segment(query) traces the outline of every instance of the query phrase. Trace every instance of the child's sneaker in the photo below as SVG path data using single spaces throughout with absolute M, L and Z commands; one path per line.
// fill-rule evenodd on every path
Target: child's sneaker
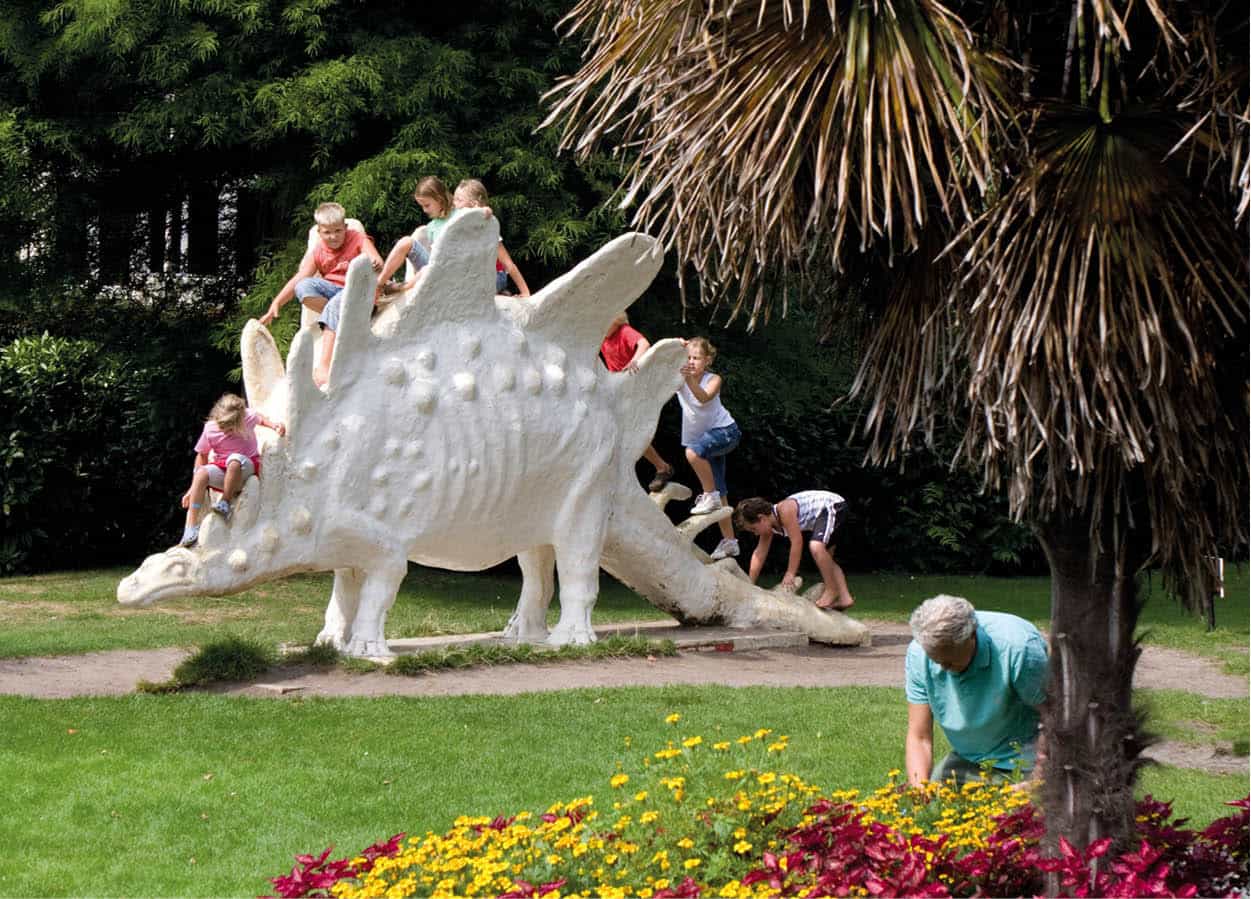
M 212 506 L 212 510 L 223 517 L 224 519 L 229 520 L 232 513 L 232 509 L 229 503 L 223 499 L 218 501 Z
M 713 492 L 709 493 L 701 493 L 697 498 L 695 503 L 691 509 L 690 514 L 694 515 L 705 514 L 715 511 L 721 507 L 721 500 L 719 494 Z
M 737 557 L 740 551 L 738 539 L 733 538 L 723 538 L 710 555 L 711 560 L 720 560 L 729 557 Z
M 178 545 L 184 547 L 191 547 L 195 545 L 198 540 L 199 528 L 198 524 L 193 526 L 186 526 Z

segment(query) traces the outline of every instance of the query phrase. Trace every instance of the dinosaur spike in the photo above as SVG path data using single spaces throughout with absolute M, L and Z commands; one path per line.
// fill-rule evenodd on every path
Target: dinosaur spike
M 695 537 L 712 525 L 729 518 L 733 515 L 733 508 L 725 506 L 709 513 L 691 516 L 676 526 L 677 530 L 685 540 L 694 542 Z
M 616 390 L 618 414 L 622 427 L 621 458 L 631 466 L 643 453 L 655 432 L 661 408 L 674 394 L 682 380 L 680 369 L 685 356 L 685 349 L 681 341 L 676 339 L 664 339 L 651 346 L 640 360 L 637 372 L 608 375 Z
M 425 269 L 411 299 L 400 310 L 400 319 L 396 333 L 400 339 L 414 339 L 418 332 L 443 323 L 463 323 L 480 321 L 484 314 L 493 319 L 499 315 L 495 308 L 494 263 L 498 250 L 499 232 L 498 219 L 471 208 L 450 221 L 440 234 L 433 247 L 430 263 Z M 449 304 L 440 300 L 448 295 L 471 298 L 469 303 Z
M 371 340 L 370 322 L 375 283 L 369 258 L 361 254 L 350 265 L 342 298 L 339 327 L 335 341 L 328 382 L 329 388 L 341 393 L 357 380 L 366 364 Z
M 527 324 L 530 329 L 561 333 L 572 351 L 585 354 L 585 359 L 574 360 L 590 364 L 613 318 L 629 306 L 651 284 L 663 262 L 663 253 L 655 239 L 639 232 L 618 237 L 603 247 L 582 264 L 554 281 L 531 298 L 533 307 Z
M 684 501 L 690 499 L 693 494 L 692 490 L 684 485 L 675 481 L 670 481 L 659 491 L 650 493 L 649 497 L 662 511 L 671 500 Z
M 325 398 L 312 379 L 313 358 L 319 349 L 318 332 L 302 328 L 294 337 L 289 351 L 287 369 L 287 406 L 285 418 L 288 431 L 293 441 L 298 441 L 302 435 L 301 421 L 324 403 Z

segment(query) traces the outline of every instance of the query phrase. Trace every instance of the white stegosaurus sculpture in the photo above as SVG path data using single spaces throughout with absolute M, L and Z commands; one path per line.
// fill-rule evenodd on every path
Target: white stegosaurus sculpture
M 678 386 L 685 350 L 678 339 L 652 345 L 635 374 L 607 372 L 596 355 L 611 319 L 640 295 L 657 273 L 663 257 L 653 239 L 639 233 L 622 236 L 529 299 L 495 297 L 493 264 L 499 232 L 496 219 L 472 213 L 450 223 L 438 240 L 430 266 L 415 289 L 370 320 L 374 279 L 367 260 L 357 259 L 349 272 L 343 313 L 327 388 L 319 390 L 310 377 L 319 334 L 307 326 L 293 340 L 286 368 L 268 330 L 251 320 L 242 338 L 244 381 L 250 404 L 288 426 L 284 439 L 264 430 L 262 478 L 249 480 L 229 522 L 209 515 L 195 549 L 175 548 L 150 557 L 118 586 L 118 601 L 138 606 L 177 596 L 231 593 L 300 571 L 335 570 L 334 586 L 319 639 L 358 656 L 389 656 L 384 622 L 410 562 L 457 570 L 482 570 L 517 555 L 524 575 L 521 597 L 505 634 L 523 642 L 586 643 L 596 639 L 590 623 L 601 567 L 682 622 L 796 629 L 829 644 L 868 644 L 868 630 L 860 623 L 786 592 L 762 590 L 750 584 L 733 558 L 714 564 L 691 543 L 697 531 L 730 512 L 696 517 L 675 529 L 657 505 L 690 492 L 673 483 L 652 502 L 638 484 L 633 466 L 652 437 L 661 408 Z M 561 617 L 549 634 L 545 616 L 554 591 L 553 571 L 559 571 Z

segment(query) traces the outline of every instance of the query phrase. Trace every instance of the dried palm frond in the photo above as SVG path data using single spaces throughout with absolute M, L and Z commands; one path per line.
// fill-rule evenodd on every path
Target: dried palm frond
M 1188 165 L 1204 166 L 1209 180 L 1215 173 L 1228 173 L 1228 184 L 1222 186 L 1232 198 L 1236 222 L 1241 222 L 1247 212 L 1251 187 L 1251 154 L 1248 146 L 1251 123 L 1251 98 L 1248 93 L 1248 71 L 1245 53 L 1237 56 L 1226 51 L 1227 44 L 1219 39 L 1219 31 L 1233 26 L 1208 14 L 1203 4 L 1196 4 L 1187 26 L 1185 43 L 1182 48 L 1159 54 L 1151 64 L 1170 85 L 1169 94 L 1179 110 L 1193 118 L 1193 124 L 1169 152 L 1184 153 Z M 1245 19 L 1241 30 L 1245 32 Z
M 1246 542 L 1245 507 L 1248 474 L 1246 389 L 1231 393 L 1225 364 L 1246 352 L 1248 307 L 1246 257 L 1227 217 L 1190 187 L 1181 164 L 1165 155 L 1182 128 L 1177 117 L 1148 110 L 1118 117 L 1106 126 L 1090 109 L 1055 110 L 1039 123 L 1036 164 L 963 235 L 962 283 L 953 291 L 969 370 L 968 399 L 974 410 L 961 447 L 966 459 L 981 467 L 989 484 L 1006 481 L 1012 511 L 1037 521 L 1064 509 L 1082 509 L 1091 517 L 1093 538 L 1110 522 L 1151 531 L 1153 558 L 1175 572 L 1199 575 L 1204 559 L 1222 541 Z M 1235 387 L 1245 376 L 1245 358 L 1236 372 Z M 1202 516 L 1194 513 L 1198 502 L 1210 503 Z
M 961 20 L 935 0 L 870 0 L 819 5 L 771 0 L 749 5 L 725 0 L 582 0 L 565 21 L 570 31 L 589 37 L 588 55 L 579 73 L 556 84 L 547 125 L 563 121 L 562 147 L 584 154 L 607 141 L 634 154 L 624 203 L 638 202 L 634 223 L 659 237 L 695 268 L 707 298 L 737 287 L 736 315 L 755 289 L 748 311 L 756 318 L 773 299 L 758 288 L 759 274 L 773 267 L 839 269 L 854 233 L 860 250 L 883 238 L 890 252 L 909 251 L 937 210 L 946 221 L 963 221 L 974 214 L 994 178 L 993 141 L 1008 120 L 1001 76 L 1008 63 L 978 50 Z

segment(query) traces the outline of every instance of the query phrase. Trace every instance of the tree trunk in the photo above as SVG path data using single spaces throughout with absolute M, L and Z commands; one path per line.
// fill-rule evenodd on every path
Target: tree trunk
M 147 250 L 147 263 L 150 272 L 158 275 L 163 274 L 166 254 L 166 233 L 168 212 L 164 200 L 153 199 L 149 205 L 147 212 L 147 238 L 146 242 Z
M 1108 528 L 1102 541 L 1091 538 L 1088 517 L 1050 521 L 1038 526 L 1039 538 L 1050 564 L 1052 581 L 1051 636 L 1051 677 L 1044 717 L 1047 752 L 1044 768 L 1043 805 L 1047 828 L 1046 846 L 1054 851 L 1061 835 L 1079 848 L 1107 836 L 1122 844 L 1132 836 L 1134 824 L 1134 786 L 1144 744 L 1139 729 L 1140 721 L 1132 706 L 1132 676 L 1140 651 L 1133 637 L 1140 608 L 1135 577 L 1148 555 L 1140 536 L 1125 528 L 1115 537 Z
M 183 271 L 183 230 L 184 226 L 183 209 L 183 196 L 176 188 L 171 195 L 169 210 L 168 250 L 167 255 L 170 273 L 179 273 Z

